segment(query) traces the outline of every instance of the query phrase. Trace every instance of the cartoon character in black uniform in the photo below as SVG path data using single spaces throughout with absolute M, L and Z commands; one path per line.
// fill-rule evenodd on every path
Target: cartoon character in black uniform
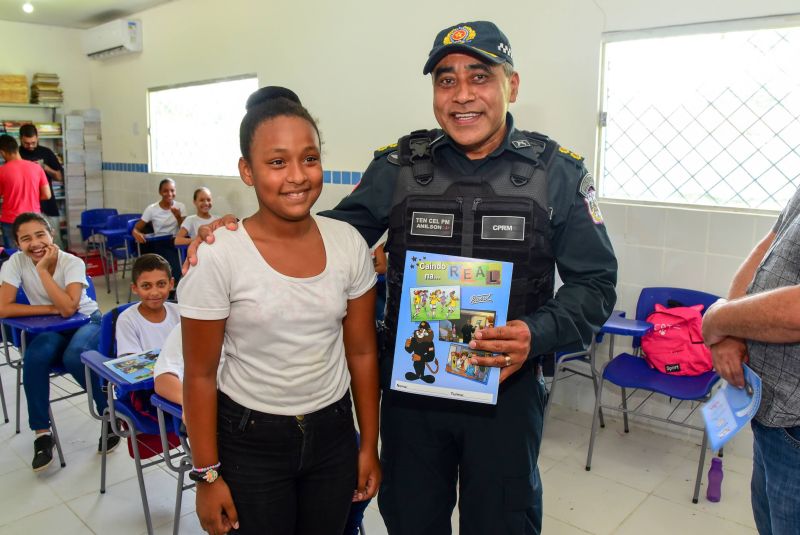
M 433 341 L 433 331 L 430 325 L 427 321 L 422 321 L 412 335 L 406 341 L 405 346 L 405 350 L 412 354 L 414 372 L 408 372 L 405 376 L 407 380 L 412 381 L 419 379 L 429 384 L 435 381 L 434 375 L 425 375 L 425 366 L 433 374 L 438 373 L 439 368 L 438 361 L 435 357 L 435 347 Z M 435 362 L 435 369 L 431 367 L 431 362 Z

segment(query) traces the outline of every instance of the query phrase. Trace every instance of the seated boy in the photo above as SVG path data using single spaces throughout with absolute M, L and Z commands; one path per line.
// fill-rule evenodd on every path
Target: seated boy
M 144 352 L 153 349 L 161 349 L 167 337 L 174 326 L 180 322 L 179 305 L 166 301 L 174 286 L 170 264 L 161 256 L 154 254 L 144 254 L 135 261 L 131 275 L 132 282 L 131 289 L 140 299 L 139 303 L 128 308 L 119 315 L 116 325 L 117 356 Z

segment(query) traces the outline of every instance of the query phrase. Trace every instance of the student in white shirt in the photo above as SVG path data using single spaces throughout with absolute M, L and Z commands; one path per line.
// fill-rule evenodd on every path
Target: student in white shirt
M 13 234 L 20 250 L 7 260 L 0 271 L 0 318 L 39 315 L 60 315 L 66 319 L 78 312 L 90 317 L 90 321 L 76 330 L 40 333 L 28 343 L 23 359 L 23 384 L 26 396 L 30 428 L 36 433 L 32 469 L 37 472 L 47 468 L 52 462 L 54 441 L 51 434 L 49 412 L 49 377 L 52 367 L 60 363 L 81 386 L 85 388 L 85 372 L 80 357 L 82 352 L 96 348 L 99 340 L 101 315 L 98 305 L 86 292 L 88 286 L 84 262 L 71 254 L 61 251 L 53 241 L 53 232 L 48 221 L 39 213 L 23 213 L 16 217 L 13 226 Z M 96 376 L 92 376 L 94 399 L 99 415 L 107 408 L 107 400 L 100 387 Z M 16 302 L 19 287 L 24 291 L 31 305 L 20 304 Z M 116 447 L 120 439 L 111 434 L 108 441 L 108 451 Z
M 176 194 L 175 182 L 169 178 L 165 178 L 159 184 L 159 192 L 161 200 L 146 207 L 131 233 L 134 238 L 140 245 L 141 252 L 157 254 L 165 258 L 170 264 L 173 276 L 177 282 L 182 274 L 178 252 L 172 240 L 156 240 L 148 241 L 144 232 L 147 224 L 152 224 L 154 235 L 176 235 L 187 214 L 185 204 L 175 200 Z
M 210 213 L 213 203 L 212 195 L 209 189 L 204 186 L 195 190 L 193 197 L 193 202 L 196 208 L 196 214 L 186 217 L 182 223 L 175 239 L 175 245 L 189 245 L 193 238 L 197 236 L 197 231 L 200 226 L 207 224 L 214 220 L 215 216 Z
M 155 254 L 144 254 L 134 262 L 131 274 L 131 289 L 140 298 L 140 302 L 124 310 L 119 316 L 116 323 L 115 338 L 117 346 L 117 356 L 140 353 L 153 349 L 160 349 L 170 332 L 180 320 L 179 306 L 166 300 L 174 286 L 170 265 L 163 257 Z
M 177 323 L 169 334 L 163 344 L 159 355 L 156 361 L 153 372 L 155 392 L 165 399 L 182 406 L 183 400 L 184 360 L 183 354 L 182 333 L 181 323 Z M 224 347 L 220 363 L 220 368 L 224 361 Z
M 154 234 L 176 234 L 187 213 L 185 205 L 181 202 L 175 200 L 176 194 L 175 182 L 169 178 L 165 178 L 159 184 L 159 193 L 161 197 L 160 201 L 147 206 L 132 232 L 133 237 L 141 244 L 145 243 L 144 229 L 147 223 L 152 223 Z
M 215 244 L 200 246 L 197 265 L 190 270 L 179 287 L 185 361 L 184 408 L 195 467 L 189 476 L 198 481 L 196 510 L 202 527 L 211 533 L 223 533 L 235 528 L 240 535 L 267 533 L 342 533 L 351 502 L 371 498 L 377 491 L 381 476 L 377 452 L 378 412 L 377 352 L 374 327 L 375 275 L 366 241 L 348 224 L 310 214 L 311 208 L 321 193 L 320 137 L 315 123 L 294 93 L 286 89 L 269 87 L 251 94 L 240 130 L 240 176 L 255 191 L 259 209 L 234 231 L 222 229 L 215 234 Z M 356 444 L 349 392 L 351 386 L 361 434 L 360 449 Z M 217 368 L 224 340 L 225 356 L 217 391 Z

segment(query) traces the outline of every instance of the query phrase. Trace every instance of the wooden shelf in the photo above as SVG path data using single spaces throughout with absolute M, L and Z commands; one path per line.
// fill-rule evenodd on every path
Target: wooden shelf
M 43 104 L 33 103 L 20 103 L 0 102 L 0 107 L 7 108 L 44 108 L 48 109 L 61 108 L 63 105 L 63 103 L 53 103 L 51 104 L 47 103 Z

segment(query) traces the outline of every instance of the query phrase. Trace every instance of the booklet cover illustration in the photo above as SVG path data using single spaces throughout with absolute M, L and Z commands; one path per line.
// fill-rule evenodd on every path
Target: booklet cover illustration
M 160 349 L 154 349 L 141 353 L 128 355 L 114 359 L 109 360 L 103 363 L 111 371 L 129 383 L 133 384 L 147 379 L 152 378 L 156 360 L 160 352 Z
M 392 374 L 391 388 L 399 391 L 496 405 L 500 368 L 477 366 L 472 363 L 472 357 L 493 356 L 489 353 L 470 349 L 468 345 L 477 329 L 506 324 L 513 265 L 507 262 L 407 251 Z

